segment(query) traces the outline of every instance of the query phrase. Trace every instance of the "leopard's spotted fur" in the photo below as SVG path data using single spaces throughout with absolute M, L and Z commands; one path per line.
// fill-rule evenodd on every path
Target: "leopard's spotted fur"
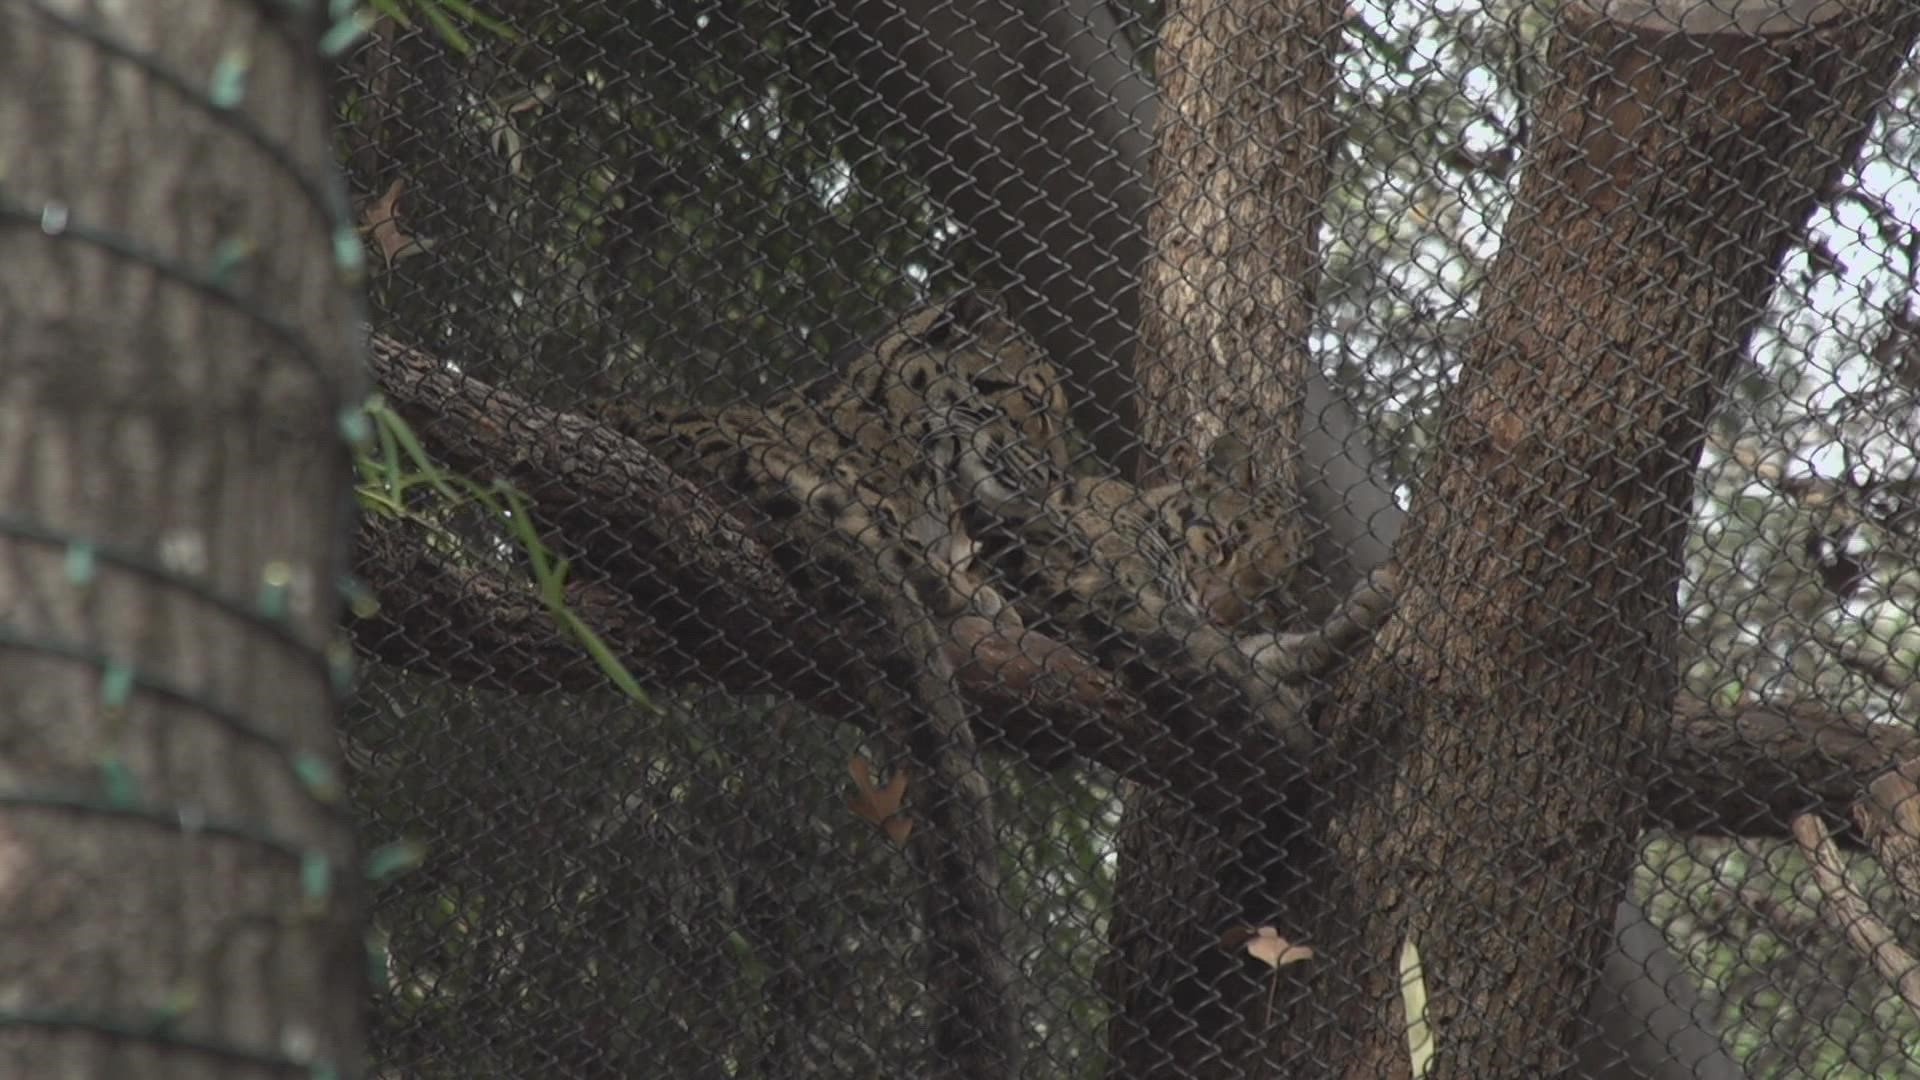
M 718 408 L 611 406 L 601 415 L 684 473 L 726 487 L 745 500 L 753 513 L 796 526 L 806 543 L 776 549 L 790 570 L 803 578 L 820 570 L 858 572 L 805 547 L 820 544 L 879 562 L 883 571 L 908 575 L 922 601 L 937 615 L 975 613 L 1012 618 L 1003 598 L 968 573 L 973 546 L 951 485 L 937 473 L 929 451 L 928 409 L 971 401 L 988 402 L 1006 426 L 989 437 L 1029 447 L 1053 468 L 1066 467 L 1066 434 L 1058 422 L 1067 409 L 1058 373 L 990 296 L 970 294 L 914 312 L 853 354 L 841 369 L 760 404 Z

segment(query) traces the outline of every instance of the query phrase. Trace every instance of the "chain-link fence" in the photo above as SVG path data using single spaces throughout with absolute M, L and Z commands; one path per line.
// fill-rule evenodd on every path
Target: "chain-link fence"
M 1920 1076 L 1913 781 L 1914 667 L 1916 331 L 1920 243 L 1911 4 L 1392 4 L 1257 0 L 814 0 L 810 3 L 394 0 L 340 69 L 337 134 L 372 261 L 373 365 L 387 402 L 449 473 L 516 492 L 436 478 L 396 438 L 364 460 L 361 572 L 380 602 L 353 625 L 370 666 L 344 732 L 367 842 L 418 841 L 423 861 L 378 894 L 375 1063 L 396 1076 L 1537 1076 L 1570 1047 L 1582 1076 Z

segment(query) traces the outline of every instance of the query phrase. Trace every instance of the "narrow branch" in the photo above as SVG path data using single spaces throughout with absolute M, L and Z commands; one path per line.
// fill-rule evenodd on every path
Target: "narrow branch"
M 1852 885 L 1838 851 L 1819 817 L 1805 814 L 1793 821 L 1792 832 L 1813 872 L 1821 895 L 1821 902 L 1830 925 L 1843 932 L 1858 953 L 1870 961 L 1879 973 L 1895 986 L 1910 1012 L 1920 1020 L 1920 962 L 1897 942 L 1891 930 Z
M 931 827 L 913 832 L 907 848 L 926 875 L 921 892 L 928 940 L 925 970 L 934 1001 L 934 1050 L 938 1077 L 1017 1076 L 1021 1057 L 1019 977 L 1008 949 L 1006 905 L 1000 887 L 999 858 L 991 787 L 983 769 L 967 702 L 953 691 L 957 674 L 939 626 L 912 601 L 903 583 L 886 605 L 890 619 L 918 661 L 911 672 L 895 672 L 896 685 L 910 703 L 901 719 L 921 783 L 912 789 L 913 806 Z
M 1698 698 L 1683 697 L 1673 705 L 1667 751 L 1648 786 L 1649 826 L 1702 835 L 1785 836 L 1794 817 L 1813 811 L 1844 820 L 1855 799 L 1882 773 L 1920 752 L 1920 738 L 1906 730 L 1834 713 L 1812 704 L 1718 710 Z

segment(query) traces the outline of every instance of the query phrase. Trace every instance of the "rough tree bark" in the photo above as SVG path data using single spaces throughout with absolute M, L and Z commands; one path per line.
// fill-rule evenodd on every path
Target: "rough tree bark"
M 342 1076 L 360 1071 L 367 967 L 350 822 L 318 768 L 337 759 L 333 686 L 324 650 L 338 628 L 337 581 L 347 562 L 350 467 L 338 420 L 360 391 L 349 294 L 333 263 L 333 219 L 295 178 L 327 178 L 333 170 L 317 26 L 251 2 L 119 4 L 0 2 L 0 423 L 0 612 L 0 685 L 6 686 L 0 784 L 0 980 L 8 989 L 0 1073 L 17 1076 L 280 1077 L 330 1063 Z M 248 252 L 219 289 L 191 284 L 221 262 L 221 250 Z M 243 123 L 286 155 L 279 163 L 238 130 Z M 208 97 L 239 89 L 229 112 Z
M 1323 776 L 1346 792 L 1320 819 L 1334 856 L 1285 920 L 1324 928 L 1326 961 L 1301 981 L 1337 1018 L 1309 1034 L 1304 1011 L 1288 1018 L 1313 1072 L 1370 1078 L 1408 1075 L 1408 1054 L 1396 990 L 1402 944 L 1418 943 L 1438 1046 L 1432 1076 L 1551 1075 L 1560 1067 L 1607 938 L 1607 909 L 1579 899 L 1616 891 L 1642 825 L 1648 775 L 1674 690 L 1673 637 L 1682 543 L 1705 422 L 1762 313 L 1782 260 L 1822 191 L 1855 157 L 1868 122 L 1910 49 L 1920 21 L 1910 3 L 1740 5 L 1731 16 L 1686 2 L 1566 7 L 1550 44 L 1556 80 L 1537 105 L 1537 132 L 1460 382 L 1450 397 L 1438 456 L 1416 498 L 1398 554 L 1406 589 L 1378 648 L 1345 677 L 1329 724 L 1337 750 Z
M 1162 24 L 1158 66 L 1161 93 L 1177 107 L 1161 110 L 1152 189 L 1160 196 L 1145 233 L 1151 254 L 1144 270 L 1141 339 L 1134 371 L 1140 387 L 1144 482 L 1193 478 L 1220 435 L 1231 432 L 1251 455 L 1249 486 L 1297 492 L 1300 410 L 1297 400 L 1312 362 L 1307 343 L 1313 317 L 1320 219 L 1338 128 L 1332 108 L 1333 60 L 1344 9 L 1324 2 L 1215 1 L 1171 5 Z
M 1224 433 L 1244 443 L 1254 469 L 1241 482 L 1297 493 L 1302 389 L 1313 363 L 1307 345 L 1313 318 L 1320 214 L 1336 121 L 1329 106 L 1341 5 L 1314 1 L 1207 0 L 1170 5 L 1163 23 L 1158 65 L 1163 96 L 1154 186 L 1160 197 L 1147 231 L 1151 251 L 1141 293 L 1143 334 L 1136 361 L 1146 478 L 1193 478 Z M 1225 815 L 1210 813 L 1163 792 L 1136 789 L 1128 800 L 1103 986 L 1115 1009 L 1109 1026 L 1110 1076 L 1165 1076 L 1170 1064 L 1193 1076 L 1261 1075 L 1270 1041 L 1246 1003 L 1264 1003 L 1258 965 L 1218 946 L 1223 929 L 1262 922 L 1278 900 L 1258 894 L 1284 877 L 1284 849 L 1267 826 L 1293 777 L 1276 777 Z M 1304 520 L 1284 541 L 1296 559 L 1305 553 Z

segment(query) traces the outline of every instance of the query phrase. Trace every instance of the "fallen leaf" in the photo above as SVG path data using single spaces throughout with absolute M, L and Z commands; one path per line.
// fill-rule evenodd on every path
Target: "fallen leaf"
M 873 784 L 870 765 L 863 757 L 855 756 L 849 760 L 849 769 L 858 790 L 846 800 L 850 810 L 883 830 L 896 845 L 903 845 L 912 829 L 912 821 L 899 812 L 907 783 L 907 775 L 904 769 L 896 770 L 885 786 L 877 787 Z
M 1279 968 L 1309 959 L 1316 955 L 1310 947 L 1294 944 L 1280 935 L 1273 926 L 1238 926 L 1228 930 L 1221 936 L 1220 945 L 1229 950 L 1244 948 L 1249 955 L 1269 965 L 1273 972 L 1265 1022 L 1271 1024 L 1279 982 Z
M 406 257 L 423 252 L 427 244 L 403 233 L 399 228 L 397 206 L 405 187 L 404 180 L 396 179 L 379 199 L 367 205 L 361 216 L 361 225 L 389 267 Z
M 1312 958 L 1315 954 L 1310 947 L 1295 944 L 1280 935 L 1273 926 L 1252 927 L 1248 926 L 1231 929 L 1223 935 L 1221 943 L 1226 948 L 1244 948 L 1248 954 L 1276 969 Z

